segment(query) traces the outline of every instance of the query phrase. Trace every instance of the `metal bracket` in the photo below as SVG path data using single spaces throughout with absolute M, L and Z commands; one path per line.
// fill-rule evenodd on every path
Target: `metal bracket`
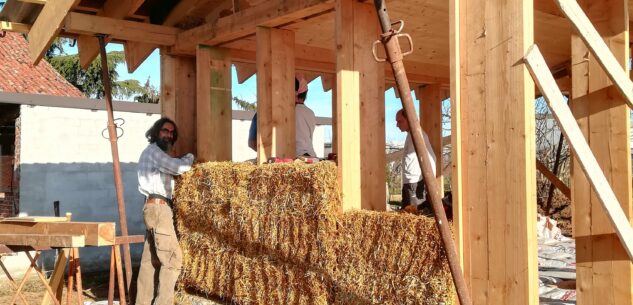
M 399 20 L 391 23 L 392 28 L 386 33 L 381 34 L 381 39 L 375 41 L 372 45 L 372 52 L 374 59 L 378 62 L 385 62 L 388 58 L 382 58 L 378 57 L 377 50 L 377 45 L 382 43 L 386 43 L 388 40 L 393 38 L 398 39 L 401 37 L 405 37 L 409 45 L 409 49 L 401 54 L 403 57 L 413 53 L 413 44 L 412 39 L 410 35 L 406 33 L 401 33 L 403 29 L 405 24 L 403 20 Z M 395 25 L 399 25 L 398 29 L 394 29 L 393 26 L 397 26 Z

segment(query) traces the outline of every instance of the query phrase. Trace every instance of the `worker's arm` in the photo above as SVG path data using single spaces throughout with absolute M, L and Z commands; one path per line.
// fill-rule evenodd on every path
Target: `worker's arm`
M 194 158 L 193 154 L 189 153 L 184 156 L 180 158 L 174 158 L 170 156 L 161 150 L 158 149 L 154 151 L 153 156 L 152 156 L 157 166 L 161 172 L 173 175 L 180 175 L 190 170 L 193 162 Z

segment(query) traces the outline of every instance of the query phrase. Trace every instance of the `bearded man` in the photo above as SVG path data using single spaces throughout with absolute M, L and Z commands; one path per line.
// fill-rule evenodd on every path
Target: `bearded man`
M 138 189 L 146 198 L 143 210 L 143 217 L 146 228 L 145 241 L 137 283 L 137 290 L 136 305 L 174 305 L 175 284 L 182 267 L 182 253 L 177 239 L 173 222 L 173 211 L 172 192 L 174 188 L 174 176 L 182 174 L 190 170 L 194 159 L 193 154 L 189 153 L 182 157 L 176 158 L 171 156 L 173 146 L 178 136 L 176 124 L 171 119 L 164 117 L 155 122 L 145 135 L 149 143 L 140 156 L 137 173 L 138 177 Z

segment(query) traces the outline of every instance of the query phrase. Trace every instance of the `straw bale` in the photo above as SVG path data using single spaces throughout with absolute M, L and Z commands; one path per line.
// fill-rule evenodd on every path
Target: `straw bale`
M 444 250 L 433 218 L 406 214 L 364 211 L 345 212 L 340 218 L 340 232 L 337 243 L 338 265 L 334 276 L 338 291 L 336 296 L 337 304 L 437 304 L 441 301 L 451 305 L 454 289 Z
M 333 246 L 325 244 L 335 240 L 336 228 L 336 215 L 341 206 L 337 188 L 335 164 L 326 161 L 315 165 L 310 165 L 300 162 L 259 166 L 243 163 L 201 163 L 182 177 L 175 192 L 176 204 L 176 215 L 179 231 L 189 231 L 204 232 L 221 237 L 225 243 L 250 256 L 263 254 L 297 264 L 306 264 L 320 268 L 332 268 L 335 261 Z
M 180 283 L 201 292 L 218 296 L 229 299 L 239 304 L 306 304 L 332 304 L 334 292 L 331 281 L 321 274 L 300 266 L 273 260 L 265 256 L 259 256 L 249 257 L 215 239 L 196 233 L 192 233 L 181 236 L 181 244 L 185 259 Z
M 453 286 L 440 239 L 433 219 L 414 215 L 363 211 L 341 213 L 335 166 L 327 161 L 313 165 L 298 163 L 256 166 L 248 164 L 222 163 L 201 163 L 182 177 L 175 192 L 177 227 L 184 256 L 181 284 L 207 294 L 219 296 L 240 304 L 437 304 L 441 301 L 452 305 Z

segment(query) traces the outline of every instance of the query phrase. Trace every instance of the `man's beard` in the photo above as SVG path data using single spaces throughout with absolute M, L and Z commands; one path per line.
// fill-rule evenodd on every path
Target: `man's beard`
M 157 139 L 156 144 L 159 148 L 160 148 L 165 152 L 170 152 L 173 146 L 173 141 L 165 140 L 161 139 Z

